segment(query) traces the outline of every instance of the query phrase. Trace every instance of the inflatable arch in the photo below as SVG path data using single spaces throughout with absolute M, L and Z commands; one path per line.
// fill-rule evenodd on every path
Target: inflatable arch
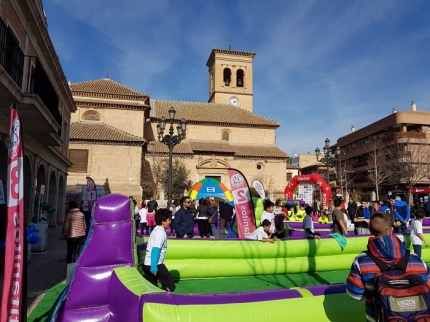
M 192 186 L 189 191 L 188 196 L 193 199 L 197 200 L 201 198 L 212 197 L 216 197 L 224 199 L 228 199 L 229 203 L 233 203 L 234 200 L 231 192 L 224 184 L 217 180 L 213 178 L 206 178 L 199 181 Z
M 322 197 L 321 203 L 324 209 L 328 208 L 331 195 L 331 188 L 329 184 L 318 174 L 309 174 L 307 175 L 298 175 L 294 176 L 285 189 L 285 195 L 286 199 L 293 199 L 293 192 L 296 186 L 299 184 L 311 183 L 319 186 L 321 191 Z

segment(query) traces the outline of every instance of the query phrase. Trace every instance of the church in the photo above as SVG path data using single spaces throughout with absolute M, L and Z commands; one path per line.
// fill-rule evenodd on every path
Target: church
M 72 93 L 78 110 L 72 116 L 70 131 L 70 159 L 73 164 L 68 170 L 68 187 L 84 185 L 86 176 L 92 177 L 97 185 L 103 185 L 106 193 L 116 192 L 135 197 L 138 202 L 153 196 L 162 201 L 167 199 L 167 190 L 158 183 L 158 168 L 161 160 L 168 157 L 168 147 L 158 140 L 157 125 L 163 115 L 169 121 L 169 110 L 172 106 L 176 111 L 174 128 L 184 118 L 187 122 L 185 138 L 173 150 L 173 159 L 180 158 L 190 172 L 189 180 L 193 183 L 208 177 L 215 178 L 229 187 L 228 168 L 237 168 L 245 175 L 250 185 L 253 179 L 259 179 L 267 191 L 274 198 L 281 197 L 287 184 L 287 154 L 276 146 L 276 129 L 281 125 L 277 122 L 253 113 L 253 60 L 255 53 L 235 50 L 213 49 L 207 62 L 209 73 L 209 98 L 207 102 L 191 102 L 157 99 L 107 78 L 71 84 Z M 165 133 L 168 133 L 169 123 L 167 122 Z

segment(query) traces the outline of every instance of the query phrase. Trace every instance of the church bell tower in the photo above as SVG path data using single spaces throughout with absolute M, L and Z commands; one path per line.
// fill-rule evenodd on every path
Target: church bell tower
M 249 52 L 231 50 L 217 49 L 213 49 L 209 58 L 206 64 L 209 70 L 209 103 L 228 104 L 241 108 L 253 113 L 253 88 L 252 65 L 255 53 Z

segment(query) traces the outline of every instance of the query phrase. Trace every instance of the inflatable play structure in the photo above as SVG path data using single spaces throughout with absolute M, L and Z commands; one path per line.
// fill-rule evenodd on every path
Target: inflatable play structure
M 71 278 L 70 282 L 58 299 L 47 321 L 54 321 L 186 321 L 254 321 L 279 319 L 280 315 L 289 321 L 364 321 L 364 303 L 352 300 L 345 292 L 345 284 L 234 293 L 198 294 L 183 294 L 167 293 L 147 282 L 137 268 L 138 260 L 145 252 L 143 245 L 137 248 L 135 241 L 134 223 L 129 199 L 124 195 L 112 194 L 99 199 L 94 206 L 90 231 Z M 348 238 L 348 247 L 342 251 L 335 239 L 279 241 L 273 244 L 247 240 L 169 239 L 165 263 L 174 279 L 216 278 L 226 276 L 251 276 L 269 274 L 284 274 L 349 269 L 354 257 L 366 247 L 367 237 Z M 430 251 L 423 250 L 423 258 L 430 261 Z
M 231 192 L 224 184 L 217 180 L 213 178 L 205 178 L 198 182 L 193 185 L 190 189 L 188 195 L 191 198 L 195 200 L 199 200 L 200 198 L 215 197 L 226 199 L 233 205 L 234 200 Z
M 323 178 L 318 174 L 310 174 L 306 175 L 298 175 L 294 176 L 285 189 L 285 199 L 293 199 L 293 192 L 297 185 L 302 184 L 314 184 L 320 187 L 322 197 L 321 204 L 325 210 L 326 208 L 327 210 L 331 196 L 331 188 Z

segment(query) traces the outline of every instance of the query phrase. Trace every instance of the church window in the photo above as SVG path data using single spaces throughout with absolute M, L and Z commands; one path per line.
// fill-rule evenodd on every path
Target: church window
M 229 68 L 225 68 L 223 72 L 223 81 L 226 86 L 230 86 L 231 80 L 231 70 Z
M 286 176 L 287 181 L 291 181 L 292 179 L 292 173 L 291 172 L 287 172 L 287 178 Z
M 91 114 L 87 114 L 85 117 L 85 120 L 100 121 L 100 117 L 95 113 L 89 113 Z
M 244 71 L 242 69 L 238 69 L 240 70 L 237 70 L 236 75 L 237 84 L 235 85 L 238 87 L 244 87 Z
M 263 165 L 261 164 L 257 164 L 256 169 L 260 171 L 261 170 L 263 169 Z
M 223 131 L 222 134 L 222 140 L 227 141 L 229 141 L 229 132 L 227 131 Z
M 69 152 L 69 160 L 73 163 L 72 167 L 68 169 L 68 171 L 73 172 L 87 172 L 88 164 L 88 150 L 84 149 L 70 149 Z

